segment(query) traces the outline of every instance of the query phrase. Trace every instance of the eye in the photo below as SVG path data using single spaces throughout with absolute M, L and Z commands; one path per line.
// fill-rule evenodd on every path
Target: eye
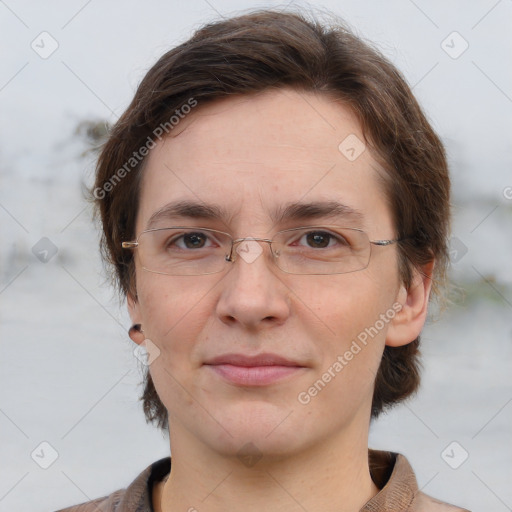
M 330 232 L 326 231 L 321 231 L 310 231 L 305 233 L 300 237 L 299 242 L 305 242 L 309 248 L 322 249 L 335 246 L 336 244 L 345 245 L 345 246 L 349 245 L 348 241 L 344 237 L 340 235 L 336 235 Z
M 204 248 L 209 240 L 209 238 L 207 234 L 203 232 L 190 232 L 174 237 L 168 241 L 166 245 L 169 249 L 174 243 L 178 248 L 183 249 L 199 249 Z

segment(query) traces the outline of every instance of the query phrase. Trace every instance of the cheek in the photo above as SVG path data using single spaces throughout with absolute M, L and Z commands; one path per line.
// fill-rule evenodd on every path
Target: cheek
M 148 274 L 138 284 L 138 291 L 139 303 L 145 335 L 159 347 L 162 357 L 158 361 L 158 366 L 164 363 L 172 367 L 178 367 L 185 355 L 193 350 L 195 341 L 199 336 L 205 324 L 212 316 L 206 310 L 208 302 L 208 291 L 216 284 L 212 282 L 210 286 L 198 286 L 190 276 L 175 277 Z
M 183 411 L 187 410 L 194 411 L 194 391 L 191 395 L 186 390 L 193 391 L 195 384 L 189 380 L 194 373 L 197 361 L 194 357 L 195 350 L 202 331 L 209 328 L 205 325 L 211 320 L 211 305 L 208 300 L 208 292 L 214 284 L 207 286 L 194 285 L 193 279 L 188 276 L 181 279 L 174 276 L 169 280 L 166 276 L 148 275 L 138 283 L 138 295 L 145 335 L 157 346 L 160 352 L 149 368 L 151 375 L 160 398 L 170 413 L 176 410 Z
M 377 276 L 368 268 L 366 271 L 349 274 L 330 276 L 322 276 L 314 282 L 298 281 L 291 286 L 296 296 L 301 300 L 296 303 L 301 305 L 301 313 L 297 312 L 298 317 L 309 318 L 309 325 L 321 326 L 330 334 L 330 338 L 337 339 L 350 337 L 356 335 L 367 327 L 374 324 L 381 314 L 385 314 L 391 307 L 398 291 L 397 281 L 390 275 L 388 279 Z
M 319 363 L 318 371 L 322 374 L 328 371 L 337 375 L 336 384 L 330 388 L 357 389 L 357 395 L 364 394 L 369 392 L 378 369 L 384 348 L 387 329 L 395 313 L 392 308 L 397 290 L 395 280 L 379 278 L 369 268 L 367 271 L 331 277 L 330 281 L 318 281 L 314 285 L 293 288 L 298 297 L 310 297 L 310 301 L 304 299 L 297 313 L 299 323 L 304 329 L 309 339 L 314 340 Z M 329 375 L 324 376 L 329 380 Z
M 361 273 L 357 278 L 346 278 L 331 286 L 321 294 L 316 294 L 317 300 L 312 311 L 307 311 L 304 307 L 302 325 L 307 333 L 307 337 L 315 342 L 318 364 L 314 376 L 302 390 L 301 399 L 311 400 L 312 407 L 305 409 L 314 416 L 324 418 L 325 409 L 338 410 L 340 414 L 332 414 L 329 421 L 334 425 L 350 411 L 360 408 L 362 404 L 368 405 L 372 399 L 375 378 L 379 367 L 384 348 L 387 329 L 393 313 L 386 316 L 393 301 L 389 290 L 367 274 L 365 278 Z

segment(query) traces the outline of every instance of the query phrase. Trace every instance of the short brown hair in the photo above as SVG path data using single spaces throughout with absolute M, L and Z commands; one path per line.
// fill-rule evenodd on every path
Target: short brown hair
M 398 246 L 400 277 L 406 286 L 411 286 L 412 270 L 435 259 L 433 294 L 440 291 L 438 284 L 444 283 L 448 258 L 447 241 L 450 219 L 449 201 L 450 183 L 443 145 L 425 117 L 405 80 L 396 68 L 373 47 L 356 36 L 341 22 L 328 26 L 298 13 L 262 10 L 207 25 L 195 33 L 189 40 L 164 54 L 143 78 L 132 102 L 113 128 L 99 156 L 94 193 L 103 228 L 102 247 L 104 258 L 113 265 L 115 279 L 122 293 L 136 295 L 132 252 L 121 249 L 121 241 L 133 239 L 144 160 L 141 149 L 148 146 L 159 126 L 172 130 L 171 116 L 193 100 L 200 105 L 232 95 L 257 93 L 272 88 L 290 87 L 300 91 L 315 91 L 333 95 L 350 108 L 359 119 L 367 145 L 386 171 L 385 186 L 397 237 L 409 237 Z M 386 408 L 412 395 L 419 387 L 419 337 L 403 347 L 386 347 L 376 378 L 372 406 L 372 417 L 376 417 Z M 142 400 L 147 420 L 168 429 L 168 416 L 148 371 Z

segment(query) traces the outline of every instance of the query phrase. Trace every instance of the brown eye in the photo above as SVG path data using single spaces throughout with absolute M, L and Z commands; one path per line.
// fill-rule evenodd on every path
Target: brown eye
M 181 250 L 191 250 L 212 247 L 212 241 L 210 237 L 207 233 L 199 231 L 191 231 L 168 237 L 163 244 L 166 251 Z
M 206 242 L 207 237 L 204 233 L 198 232 L 193 232 L 182 236 L 183 242 L 187 248 L 202 248 Z
M 329 246 L 329 242 L 332 237 L 329 233 L 323 232 L 312 232 L 305 235 L 308 245 L 314 248 L 324 248 Z

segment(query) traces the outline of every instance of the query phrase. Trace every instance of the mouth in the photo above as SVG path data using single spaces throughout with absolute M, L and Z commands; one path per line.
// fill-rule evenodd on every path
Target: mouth
M 244 386 L 265 386 L 290 376 L 295 375 L 303 371 L 306 367 L 299 363 L 274 354 L 267 353 L 254 356 L 248 356 L 240 354 L 227 354 L 211 359 L 203 364 L 222 378 L 233 384 Z

